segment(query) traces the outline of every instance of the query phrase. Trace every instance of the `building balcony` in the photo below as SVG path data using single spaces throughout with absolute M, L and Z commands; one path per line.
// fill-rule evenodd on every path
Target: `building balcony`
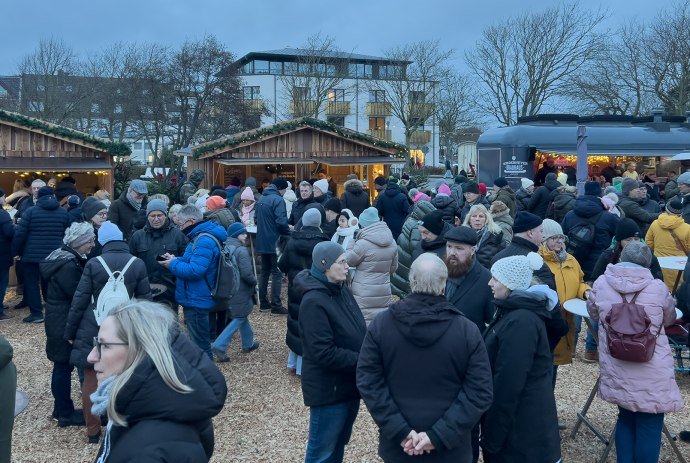
M 313 116 L 317 112 L 319 105 L 317 101 L 313 100 L 300 100 L 296 101 L 290 101 L 290 111 L 293 115 L 298 117 L 303 116 Z
M 391 130 L 383 130 L 369 129 L 369 133 L 370 135 L 386 141 L 391 141 L 392 137 Z
M 366 110 L 368 116 L 388 116 L 392 115 L 392 108 L 390 103 L 386 102 L 368 102 Z
M 350 102 L 342 102 L 330 101 L 327 102 L 326 115 L 331 116 L 346 116 L 350 114 Z
M 244 100 L 244 102 L 248 107 L 251 112 L 261 113 L 264 111 L 265 107 L 265 103 L 263 99 L 254 99 L 250 100 Z
M 417 130 L 410 135 L 410 144 L 420 145 L 429 144 L 431 141 L 431 131 L 427 130 Z
M 432 115 L 434 111 L 434 107 L 433 103 L 409 103 L 408 108 L 409 118 L 417 118 L 422 120 L 426 120 Z

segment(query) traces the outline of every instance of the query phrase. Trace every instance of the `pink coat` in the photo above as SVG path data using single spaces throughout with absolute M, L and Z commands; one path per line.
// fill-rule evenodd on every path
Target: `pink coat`
M 621 292 L 630 300 L 636 292 L 641 291 L 637 298 L 636 303 L 643 305 L 652 323 L 652 332 L 656 333 L 662 323 L 667 326 L 675 321 L 675 302 L 664 283 L 653 278 L 649 269 L 625 263 L 614 265 L 609 264 L 604 274 L 595 281 L 587 303 L 587 309 L 592 319 L 601 323 L 598 331 L 600 375 L 600 395 L 602 399 L 634 412 L 665 413 L 678 411 L 685 406 L 675 379 L 674 362 L 667 338 L 663 329 L 657 340 L 654 354 L 650 362 L 640 363 L 623 361 L 611 358 L 607 345 L 606 331 L 601 324 L 614 303 L 622 302 Z

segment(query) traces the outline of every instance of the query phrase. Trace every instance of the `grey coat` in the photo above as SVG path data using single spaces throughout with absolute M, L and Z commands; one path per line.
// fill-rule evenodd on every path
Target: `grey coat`
M 240 274 L 240 285 L 237 292 L 230 301 L 230 314 L 232 318 L 244 318 L 249 316 L 253 308 L 257 282 L 252 265 L 251 258 L 247 249 L 237 238 L 228 238 L 225 243 L 226 247 L 235 246 L 233 253 L 235 257 Z

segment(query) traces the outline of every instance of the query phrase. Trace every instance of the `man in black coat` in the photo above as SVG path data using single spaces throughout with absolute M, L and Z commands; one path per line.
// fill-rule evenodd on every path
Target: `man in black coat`
M 147 184 L 142 180 L 136 179 L 131 181 L 129 188 L 123 192 L 119 199 L 115 200 L 111 205 L 108 211 L 108 219 L 120 228 L 123 234 L 125 241 L 129 241 L 133 231 L 133 224 L 140 215 L 141 210 L 146 210 L 148 189 Z
M 556 173 L 557 171 L 556 166 L 555 168 L 553 157 L 544 162 L 542 166 L 538 171 L 534 178 L 535 187 L 539 187 L 545 183 L 545 179 L 549 173 Z
M 410 273 L 411 295 L 395 304 L 372 321 L 361 348 L 357 368 L 357 385 L 364 401 L 379 429 L 379 455 L 387 462 L 410 461 L 409 455 L 430 454 L 422 461 L 468 463 L 472 460 L 471 431 L 492 402 L 493 392 L 488 356 L 480 333 L 475 324 L 461 314 L 444 297 L 447 273 L 444 263 L 435 255 L 425 254 L 413 263 Z
M 558 188 L 562 186 L 560 182 L 557 181 L 557 177 L 555 173 L 549 173 L 546 178 L 544 185 L 538 187 L 534 192 L 527 207 L 527 211 L 536 215 L 543 219 L 546 217 L 546 214 L 549 204 L 553 199 Z
M 446 245 L 445 234 L 453 227 L 443 220 L 443 212 L 438 210 L 433 210 L 424 216 L 422 220 L 417 224 L 421 239 L 412 252 L 412 261 L 416 260 L 423 253 L 428 252 L 436 254 L 439 258 L 443 259 L 445 255 Z
M 315 203 L 313 195 L 313 187 L 308 181 L 302 181 L 299 185 L 299 196 L 296 202 L 293 204 L 288 222 L 289 225 L 295 227 L 300 220 L 308 205 Z
M 385 191 L 380 194 L 376 206 L 383 221 L 387 224 L 393 235 L 394 239 L 397 239 L 401 232 L 403 224 L 408 214 L 409 208 L 409 204 L 407 196 L 403 194 L 398 184 L 394 181 L 389 181 Z
M 362 182 L 356 178 L 345 181 L 344 186 L 345 190 L 342 194 L 340 199 L 342 208 L 350 210 L 357 218 L 366 209 L 371 206 L 370 200 L 368 192 L 364 190 Z

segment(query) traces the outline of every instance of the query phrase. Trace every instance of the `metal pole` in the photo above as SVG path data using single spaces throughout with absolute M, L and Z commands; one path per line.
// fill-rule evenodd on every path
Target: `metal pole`
M 585 125 L 578 125 L 577 132 L 577 183 L 578 195 L 584 195 L 584 186 L 588 178 L 588 162 L 587 131 Z

